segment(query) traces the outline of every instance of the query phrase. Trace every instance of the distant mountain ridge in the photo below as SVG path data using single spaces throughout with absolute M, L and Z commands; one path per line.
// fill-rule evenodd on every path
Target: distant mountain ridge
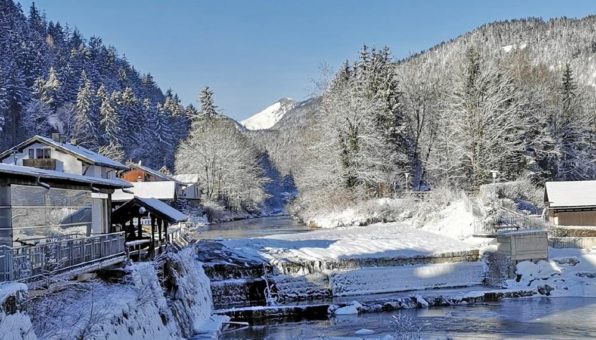
M 257 113 L 246 119 L 241 121 L 241 124 L 245 127 L 250 130 L 257 130 L 268 129 L 274 126 L 285 114 L 291 110 L 296 106 L 296 102 L 290 98 L 284 97 L 269 106 L 263 110 Z

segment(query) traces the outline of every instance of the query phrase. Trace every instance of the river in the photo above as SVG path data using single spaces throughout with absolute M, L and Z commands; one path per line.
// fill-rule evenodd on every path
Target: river
M 596 338 L 596 298 L 544 298 L 533 298 L 508 299 L 500 302 L 481 305 L 447 307 L 424 309 L 401 310 L 393 313 L 376 313 L 336 317 L 328 320 L 278 323 L 272 323 L 226 332 L 222 336 L 226 339 L 294 339 L 327 337 L 359 337 L 357 332 L 365 329 L 374 332 L 360 337 L 377 338 L 389 335 L 399 339 L 408 338 L 461 338 L 470 339 L 487 338 L 491 339 L 510 338 L 573 339 Z
M 258 237 L 276 234 L 289 234 L 302 232 L 306 232 L 312 229 L 286 215 L 276 216 L 259 218 L 247 219 L 229 222 L 210 224 L 198 229 L 198 238 L 203 239 L 230 239 Z
M 324 320 L 270 322 L 224 332 L 222 339 L 290 339 L 339 337 L 344 338 L 381 338 L 388 335 L 398 338 L 465 338 L 469 339 L 488 338 L 534 338 L 563 339 L 596 338 L 596 298 L 553 298 L 542 297 L 532 298 L 507 299 L 496 303 L 492 303 L 423 309 L 413 309 L 387 313 L 375 313 L 334 317 Z M 237 221 L 210 225 L 200 231 L 200 238 L 219 239 L 255 237 L 278 234 L 307 232 L 311 229 L 287 216 L 280 216 Z M 370 330 L 372 334 L 358 334 L 364 330 Z

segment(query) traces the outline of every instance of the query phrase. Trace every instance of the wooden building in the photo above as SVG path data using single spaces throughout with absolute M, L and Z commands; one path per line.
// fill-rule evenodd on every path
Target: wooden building
M 545 185 L 545 191 L 544 198 L 546 210 L 546 216 L 549 222 L 558 226 L 592 226 L 596 227 L 596 180 L 588 181 L 569 181 L 547 182 Z
M 138 245 L 142 245 L 151 256 L 155 254 L 155 250 L 168 242 L 172 242 L 174 238 L 173 234 L 182 227 L 181 223 L 186 221 L 188 217 L 179 211 L 157 199 L 135 197 L 113 211 L 112 216 L 112 232 L 117 232 L 124 231 L 127 244 L 131 246 Z
M 125 180 L 129 182 L 147 182 L 170 181 L 174 181 L 173 178 L 161 172 L 142 165 L 141 162 L 137 163 L 132 162 L 127 164 L 129 169 L 121 172 L 120 177 Z
M 92 264 L 97 268 L 124 261 L 124 233 L 110 233 L 111 217 L 111 195 L 114 190 L 130 187 L 130 183 L 116 178 L 108 179 L 97 177 L 79 175 L 24 166 L 4 164 L 0 164 L 0 281 L 13 280 L 35 280 L 43 276 L 75 269 Z M 56 224 L 40 221 L 43 215 L 60 215 L 65 208 L 63 199 L 71 192 L 91 196 L 95 203 L 91 212 L 92 223 L 86 234 L 65 234 L 61 232 L 63 226 L 60 221 Z M 39 191 L 28 194 L 31 205 L 22 206 L 24 192 L 23 188 L 39 189 Z M 55 195 L 48 206 L 47 198 L 57 191 L 61 191 L 61 195 Z M 36 208 L 44 209 L 41 214 L 36 213 Z

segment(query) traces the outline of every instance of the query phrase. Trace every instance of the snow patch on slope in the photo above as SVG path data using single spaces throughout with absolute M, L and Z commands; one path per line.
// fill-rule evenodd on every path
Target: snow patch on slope
M 290 110 L 296 106 L 296 102 L 289 98 L 283 98 L 261 111 L 242 121 L 240 123 L 250 130 L 255 130 L 268 129 L 272 127 Z

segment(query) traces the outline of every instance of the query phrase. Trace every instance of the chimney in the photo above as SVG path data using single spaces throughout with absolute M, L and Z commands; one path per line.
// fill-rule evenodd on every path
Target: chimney
M 56 141 L 54 142 L 62 143 L 62 141 L 61 134 L 57 132 L 53 133 L 52 132 L 51 138 L 52 136 L 52 140 Z

